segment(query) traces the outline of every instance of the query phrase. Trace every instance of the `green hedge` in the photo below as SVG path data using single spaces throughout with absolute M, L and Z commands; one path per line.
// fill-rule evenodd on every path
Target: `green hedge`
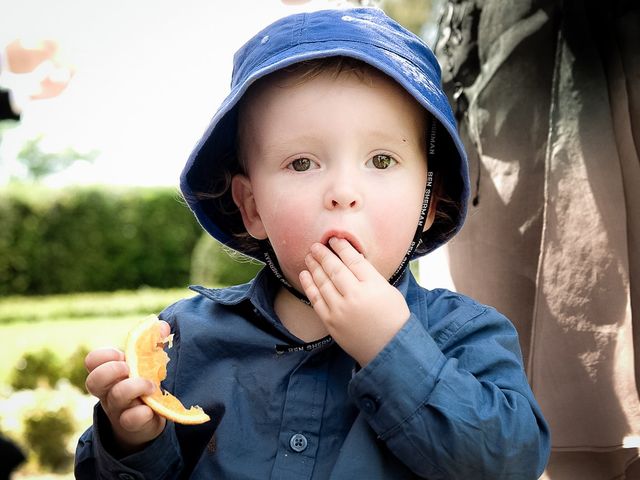
M 8 296 L 0 297 L 0 326 L 15 322 L 34 322 L 54 320 L 67 320 L 78 319 L 132 316 L 145 316 L 152 312 L 159 312 L 169 305 L 180 299 L 191 294 L 184 285 L 178 288 L 162 289 L 145 287 L 135 290 L 128 290 L 104 292 L 94 292 L 59 294 L 47 296 L 34 297 L 30 296 Z
M 174 188 L 136 188 L 80 187 L 57 190 L 49 190 L 39 187 L 15 187 L 0 189 L 0 295 L 21 294 L 43 294 L 90 291 L 109 291 L 147 286 L 165 288 L 188 284 L 192 251 L 201 233 L 200 227 Z
M 235 285 L 247 282 L 254 277 L 264 264 L 225 247 L 219 242 L 207 234 L 203 234 L 194 249 L 193 253 L 191 271 L 191 283 L 207 286 L 226 285 Z

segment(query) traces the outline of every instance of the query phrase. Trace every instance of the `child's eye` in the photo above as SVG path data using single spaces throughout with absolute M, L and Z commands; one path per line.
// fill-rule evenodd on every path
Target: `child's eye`
M 315 162 L 306 157 L 302 157 L 294 160 L 287 165 L 287 168 L 290 169 L 301 172 L 303 171 L 307 171 L 311 169 L 315 166 Z
M 367 166 L 372 166 L 377 169 L 386 169 L 393 165 L 394 165 L 398 162 L 394 158 L 389 155 L 383 154 L 376 154 L 367 162 Z

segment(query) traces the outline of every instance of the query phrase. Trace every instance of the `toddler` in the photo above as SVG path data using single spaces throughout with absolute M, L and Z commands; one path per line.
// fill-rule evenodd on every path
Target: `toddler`
M 437 248 L 454 236 L 463 224 L 469 190 L 466 158 L 447 99 L 440 87 L 440 68 L 427 46 L 375 7 L 299 13 L 276 21 L 244 45 L 235 56 L 231 89 L 187 163 L 181 178 L 181 192 L 204 229 L 226 246 L 265 262 L 265 267 L 250 283 L 223 289 L 191 287 L 198 295 L 173 304 L 159 315 L 175 334 L 165 387 L 188 404 L 199 404 L 213 419 L 198 427 L 176 425 L 154 414 L 138 397 L 150 393 L 150 382 L 129 378 L 122 351 L 98 349 L 87 356 L 87 389 L 99 399 L 92 427 L 80 438 L 76 456 L 76 478 L 365 479 L 535 479 L 543 472 L 549 452 L 549 432 L 524 374 L 517 335 L 511 323 L 495 310 L 456 293 L 420 288 L 407 266 L 409 261 Z

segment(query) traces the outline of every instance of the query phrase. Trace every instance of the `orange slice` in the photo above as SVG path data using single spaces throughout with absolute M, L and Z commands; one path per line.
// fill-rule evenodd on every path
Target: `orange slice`
M 193 406 L 188 409 L 174 396 L 168 392 L 161 390 L 160 382 L 166 378 L 166 366 L 170 358 L 164 350 L 164 345 L 168 343 L 171 349 L 173 333 L 164 339 L 161 335 L 160 323 L 155 315 L 151 315 L 140 322 L 129 333 L 125 347 L 126 362 L 130 368 L 129 378 L 144 378 L 153 382 L 156 388 L 153 394 L 148 396 L 142 396 L 141 400 L 158 414 L 177 423 L 194 425 L 209 421 L 210 417 L 198 406 Z

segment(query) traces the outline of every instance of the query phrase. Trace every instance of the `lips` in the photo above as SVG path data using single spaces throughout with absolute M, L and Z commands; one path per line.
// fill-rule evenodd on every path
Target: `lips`
M 333 251 L 329 244 L 329 240 L 334 237 L 344 239 L 348 241 L 352 245 L 355 250 L 364 255 L 363 249 L 360 243 L 354 236 L 347 232 L 341 231 L 329 231 L 323 235 L 321 242 L 323 244 Z

